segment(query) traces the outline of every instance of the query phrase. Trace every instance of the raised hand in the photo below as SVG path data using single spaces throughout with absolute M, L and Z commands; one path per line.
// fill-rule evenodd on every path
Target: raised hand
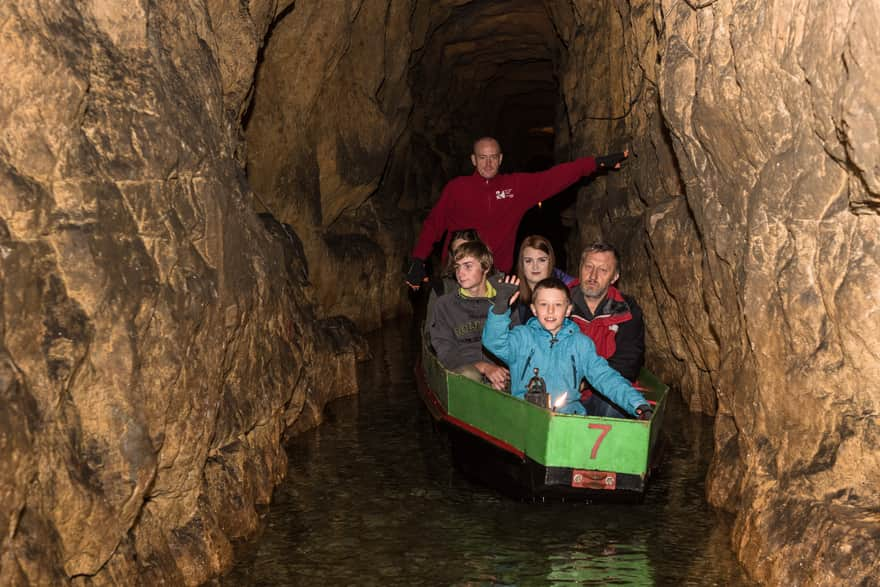
M 495 302 L 493 308 L 493 312 L 497 314 L 504 314 L 508 308 L 519 296 L 519 286 L 520 282 L 518 278 L 514 273 L 506 276 L 496 287 L 496 291 Z

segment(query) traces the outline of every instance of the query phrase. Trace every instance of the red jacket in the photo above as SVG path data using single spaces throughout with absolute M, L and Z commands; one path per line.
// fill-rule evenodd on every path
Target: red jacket
M 430 255 L 433 245 L 447 232 L 443 247 L 443 263 L 447 255 L 448 244 L 453 231 L 474 227 L 493 253 L 496 267 L 502 272 L 510 272 L 513 262 L 515 242 L 519 224 L 523 216 L 532 206 L 564 190 L 582 177 L 593 173 L 597 168 L 594 157 L 584 157 L 571 162 L 558 165 L 540 173 L 519 173 L 498 175 L 487 180 L 475 172 L 469 176 L 460 176 L 447 183 L 439 200 L 429 214 L 423 225 L 419 238 L 412 252 L 412 257 L 424 260 Z
M 608 360 L 609 365 L 630 381 L 635 381 L 644 362 L 644 324 L 641 310 L 633 298 L 623 296 L 614 286 L 609 286 L 605 297 L 596 308 L 596 315 L 591 314 L 582 294 L 576 283 L 571 285 L 573 308 L 571 319 L 577 324 L 581 331 L 593 340 L 598 355 Z M 586 401 L 592 393 L 592 389 L 589 385 L 581 390 L 581 400 Z
M 571 319 L 578 325 L 582 332 L 592 339 L 600 356 L 607 359 L 610 365 L 628 379 L 635 381 L 644 362 L 644 323 L 641 309 L 631 297 L 623 296 L 616 287 L 610 285 L 605 297 L 600 303 L 594 316 L 589 310 L 579 288 L 573 284 L 572 289 L 573 309 Z

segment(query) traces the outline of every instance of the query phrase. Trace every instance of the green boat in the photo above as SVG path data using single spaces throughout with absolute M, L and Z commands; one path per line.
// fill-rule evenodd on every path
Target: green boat
M 416 369 L 419 392 L 433 418 L 447 429 L 453 462 L 464 474 L 519 499 L 604 500 L 639 500 L 643 497 L 651 472 L 658 465 L 661 451 L 661 430 L 669 387 L 643 368 L 636 386 L 655 410 L 650 421 L 559 414 L 446 370 L 427 345 L 423 345 L 421 359 Z

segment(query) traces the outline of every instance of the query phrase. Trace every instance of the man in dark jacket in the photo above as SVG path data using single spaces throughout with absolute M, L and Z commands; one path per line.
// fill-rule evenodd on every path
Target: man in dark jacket
M 476 171 L 471 175 L 457 177 L 446 184 L 440 198 L 424 222 L 420 235 L 411 255 L 412 261 L 406 277 L 407 285 L 417 290 L 425 277 L 424 263 L 436 242 L 446 233 L 443 251 L 445 262 L 446 248 L 452 231 L 467 228 L 475 228 L 494 255 L 496 269 L 505 273 L 511 272 L 517 229 L 522 218 L 529 209 L 541 201 L 559 193 L 583 177 L 590 175 L 599 169 L 618 169 L 621 163 L 628 155 L 627 151 L 598 157 L 585 157 L 561 164 L 539 173 L 498 174 L 502 158 L 500 146 L 494 138 L 484 137 L 474 143 L 471 159 Z
M 581 331 L 592 339 L 596 347 L 597 354 L 607 359 L 609 365 L 630 381 L 635 381 L 644 362 L 645 336 L 642 311 L 633 298 L 622 294 L 614 285 L 619 277 L 619 255 L 613 246 L 605 243 L 595 243 L 585 248 L 582 254 L 577 287 L 572 292 L 573 311 L 572 320 L 580 327 Z M 588 413 L 599 416 L 628 417 L 589 386 L 582 394 L 582 400 L 586 405 Z

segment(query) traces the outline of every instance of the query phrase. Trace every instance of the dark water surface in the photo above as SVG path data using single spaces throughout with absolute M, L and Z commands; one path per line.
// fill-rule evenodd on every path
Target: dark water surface
M 238 566 L 218 582 L 222 585 L 720 585 L 751 585 L 729 548 L 730 520 L 705 504 L 704 479 L 712 448 L 711 419 L 690 414 L 675 393 L 666 415 L 667 446 L 660 474 L 653 479 L 643 505 L 519 503 L 462 478 L 452 467 L 443 434 L 435 431 L 417 393 L 412 368 L 419 346 L 405 325 L 387 327 L 370 338 L 373 360 L 360 366 L 361 394 L 329 405 L 326 420 L 318 429 L 302 434 L 288 448 L 289 470 L 287 479 L 278 487 L 261 535 L 240 549 Z

